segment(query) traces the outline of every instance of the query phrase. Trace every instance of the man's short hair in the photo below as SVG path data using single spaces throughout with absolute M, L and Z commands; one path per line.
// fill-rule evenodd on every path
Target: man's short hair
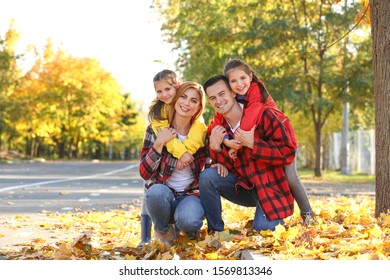
M 230 86 L 227 77 L 223 75 L 217 75 L 210 78 L 203 84 L 203 88 L 207 96 L 207 88 L 213 85 L 222 80 L 222 82 L 223 80 L 229 89 L 230 89 Z

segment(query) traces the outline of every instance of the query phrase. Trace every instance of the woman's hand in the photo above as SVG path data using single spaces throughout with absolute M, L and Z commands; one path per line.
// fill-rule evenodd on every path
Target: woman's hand
M 236 130 L 235 135 L 235 139 L 241 142 L 243 146 L 253 149 L 254 143 L 254 131 L 256 127 L 254 125 L 250 131 L 245 131 L 239 128 Z
M 154 144 L 154 148 L 160 153 L 162 152 L 163 147 L 167 142 L 176 137 L 176 130 L 172 128 L 165 128 L 161 130 L 160 128 L 157 128 L 158 134 Z
M 217 170 L 218 174 L 222 177 L 226 177 L 228 174 L 228 170 L 224 165 L 217 163 L 215 164 L 213 164 L 209 167 L 213 168 L 217 168 Z

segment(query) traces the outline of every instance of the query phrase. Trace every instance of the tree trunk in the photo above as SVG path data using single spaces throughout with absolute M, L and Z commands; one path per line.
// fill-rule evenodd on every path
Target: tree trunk
M 56 142 L 59 156 L 60 160 L 61 159 L 65 158 L 65 144 L 61 142 L 62 143 L 58 142 L 57 143 Z
M 381 214 L 390 210 L 390 110 L 390 100 L 389 96 L 390 92 L 390 19 L 390 1 L 370 0 L 373 55 L 373 69 L 374 85 L 376 128 L 375 137 L 376 145 L 376 204 L 375 213 L 377 217 Z

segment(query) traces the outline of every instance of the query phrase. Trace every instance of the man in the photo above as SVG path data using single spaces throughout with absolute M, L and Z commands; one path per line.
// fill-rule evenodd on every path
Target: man
M 244 108 L 235 98 L 235 94 L 231 91 L 226 76 L 218 75 L 207 80 L 203 86 L 207 97 L 214 110 L 224 116 L 224 122 L 220 125 L 210 124 L 208 130 L 208 143 L 206 143 L 212 163 L 211 167 L 204 170 L 200 175 L 199 184 L 201 201 L 207 218 L 209 232 L 225 230 L 221 214 L 222 210 L 221 196 L 236 204 L 248 207 L 256 207 L 253 225 L 255 230 L 275 229 L 276 225 L 283 223 L 283 219 L 293 214 L 294 200 L 285 176 L 283 166 L 291 163 L 294 159 L 295 149 L 282 124 L 270 109 L 266 109 L 261 113 L 259 125 L 248 132 L 239 129 L 240 123 Z M 229 157 L 228 150 L 223 144 L 223 140 L 228 134 L 241 142 L 242 148 L 238 150 L 234 160 Z M 222 165 L 228 169 L 227 170 L 220 166 Z

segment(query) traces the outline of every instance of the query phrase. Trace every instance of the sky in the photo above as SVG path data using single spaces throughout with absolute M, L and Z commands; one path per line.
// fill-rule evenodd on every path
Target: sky
M 21 34 L 17 48 L 22 51 L 30 44 L 35 45 L 41 53 L 49 37 L 55 45 L 77 57 L 90 57 L 99 60 L 102 67 L 113 75 L 125 90 L 132 93 L 132 98 L 144 103 L 145 109 L 155 96 L 152 79 L 156 73 L 166 68 L 174 70 L 175 55 L 171 51 L 172 47 L 163 41 L 160 29 L 161 25 L 150 7 L 152 0 L 134 0 L 0 0 L 0 35 L 4 36 L 10 25 L 10 20 L 14 18 L 14 28 Z

